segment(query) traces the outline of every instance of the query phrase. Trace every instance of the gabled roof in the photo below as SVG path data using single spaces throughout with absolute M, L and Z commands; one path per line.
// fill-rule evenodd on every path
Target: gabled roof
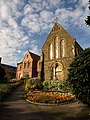
M 45 42 L 43 46 L 42 45 L 42 49 L 43 47 L 52 33 L 56 33 L 55 32 L 64 30 L 66 32 L 72 37 L 61 25 L 57 22 L 53 25 L 53 26 Z
M 27 51 L 30 55 L 33 60 L 38 61 L 40 59 L 40 56 L 31 52 L 29 50 Z M 21 62 L 17 63 L 17 65 L 22 64 L 24 59 Z M 26 55 L 24 57 L 25 58 Z M 27 54 L 27 53 L 26 53 Z
M 1 64 L 1 67 L 6 67 L 15 68 L 16 70 L 17 67 L 5 64 Z
M 22 62 L 18 62 L 20 63 L 17 63 L 17 65 L 22 64 Z
M 29 51 L 30 54 L 33 60 L 34 59 L 39 60 L 40 58 L 40 56 Z
M 83 49 L 76 40 L 75 42 L 77 46 L 79 46 L 83 51 Z
M 52 28 L 51 31 L 52 32 L 53 32 L 57 30 L 60 30 L 62 27 L 64 29 L 57 21 Z
M 61 36 L 65 34 L 70 36 L 72 40 L 74 39 L 70 33 L 69 35 L 69 32 L 62 27 L 58 22 L 55 22 L 55 23 L 52 28 L 47 38 L 42 47 L 42 50 L 44 46 L 47 42 L 48 44 L 48 40 L 51 35 L 55 35 L 57 32 L 58 31 L 59 31 L 58 34 L 59 32 L 61 37 L 63 37 Z M 62 33 L 63 33 L 64 34 L 62 34 Z

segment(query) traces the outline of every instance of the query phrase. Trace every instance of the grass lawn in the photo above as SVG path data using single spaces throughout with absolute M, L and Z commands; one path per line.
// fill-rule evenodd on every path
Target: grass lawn
M 0 83 L 0 92 L 6 92 L 7 91 L 18 84 L 19 83 Z
M 2 99 L 10 94 L 20 83 L 18 82 L 16 83 L 0 83 L 0 99 Z

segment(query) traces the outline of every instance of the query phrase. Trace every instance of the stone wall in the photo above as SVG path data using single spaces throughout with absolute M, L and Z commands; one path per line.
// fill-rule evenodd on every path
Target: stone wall
M 43 60 L 44 76 L 44 80 L 58 79 L 65 80 L 67 79 L 68 72 L 69 66 L 74 57 L 78 54 L 83 50 L 73 37 L 60 25 L 57 23 L 56 22 L 52 29 L 44 44 L 42 48 L 43 58 L 44 56 Z M 64 43 L 64 56 L 62 56 L 63 52 L 62 54 L 62 48 L 61 43 L 63 39 Z M 52 44 L 52 59 L 50 59 L 50 44 Z M 58 53 L 58 57 L 56 59 L 56 47 L 59 47 L 57 48 Z M 58 39 L 58 46 L 55 45 L 56 43 L 55 44 L 56 40 L 56 36 Z

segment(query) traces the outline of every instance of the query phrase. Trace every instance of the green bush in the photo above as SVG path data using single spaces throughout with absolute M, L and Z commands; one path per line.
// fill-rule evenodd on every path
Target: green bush
M 64 80 L 60 80 L 57 79 L 53 80 L 45 80 L 43 83 L 43 89 L 46 90 L 59 90 L 68 91 L 66 92 L 70 91 L 68 85 L 67 87 L 67 82 Z
M 69 83 L 73 91 L 73 92 L 79 100 L 80 100 L 84 103 L 90 105 L 90 48 L 86 49 L 76 57 L 73 61 L 70 66 L 68 77 L 68 80 L 67 80 Z
M 42 83 L 40 79 L 36 78 L 32 78 L 28 79 L 25 79 L 25 91 L 27 92 L 31 90 L 38 90 L 42 89 Z

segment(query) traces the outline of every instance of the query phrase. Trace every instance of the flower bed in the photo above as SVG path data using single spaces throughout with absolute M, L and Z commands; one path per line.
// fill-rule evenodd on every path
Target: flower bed
M 26 99 L 32 102 L 41 103 L 55 104 L 58 104 L 72 101 L 72 102 L 76 100 L 75 98 L 76 97 L 71 94 L 66 93 L 52 92 L 31 92 L 27 94 Z

